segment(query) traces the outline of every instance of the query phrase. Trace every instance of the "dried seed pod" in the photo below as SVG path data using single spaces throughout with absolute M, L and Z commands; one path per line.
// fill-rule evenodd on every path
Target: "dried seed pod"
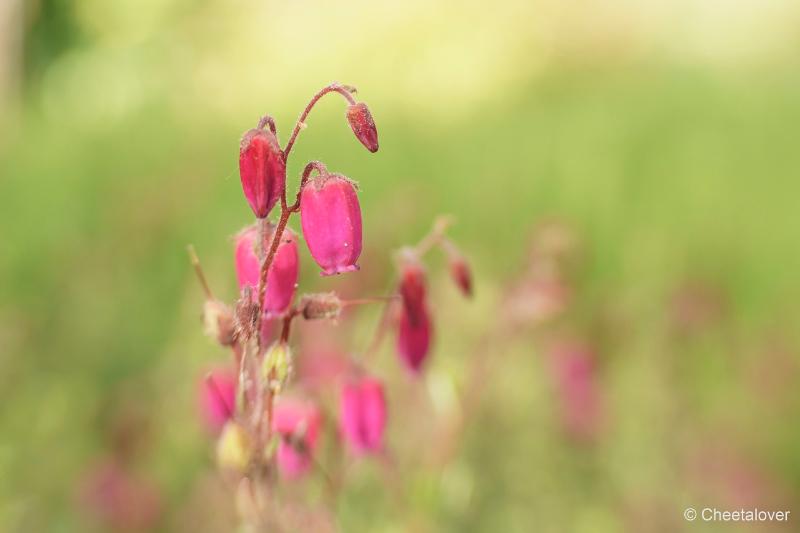
M 235 331 L 233 313 L 230 307 L 218 300 L 208 299 L 205 303 L 203 308 L 204 328 L 206 334 L 224 346 L 232 346 L 235 342 Z
M 333 291 L 326 293 L 322 293 L 306 294 L 301 296 L 299 306 L 303 316 L 306 320 L 323 319 L 329 319 L 334 320 L 338 318 L 341 313 L 342 307 L 342 301 Z

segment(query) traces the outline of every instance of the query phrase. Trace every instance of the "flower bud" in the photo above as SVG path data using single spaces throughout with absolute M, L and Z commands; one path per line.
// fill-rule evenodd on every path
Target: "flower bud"
M 252 450 L 249 436 L 242 426 L 233 421 L 227 422 L 217 443 L 217 463 L 221 469 L 233 471 L 241 473 L 245 471 L 250 460 Z
M 365 103 L 362 102 L 351 105 L 347 107 L 347 119 L 356 137 L 370 152 L 375 153 L 378 149 L 378 139 L 377 130 L 372 115 Z
M 383 447 L 383 439 L 386 423 L 387 413 L 383 383 L 375 377 L 364 377 L 345 383 L 342 388 L 340 400 L 340 432 L 352 451 L 358 455 L 373 452 L 380 452 Z
M 281 400 L 276 404 L 273 419 L 273 429 L 280 437 L 277 453 L 277 460 L 279 471 L 284 478 L 291 479 L 299 478 L 310 470 L 313 464 L 313 456 L 317 447 L 322 419 L 319 411 L 315 405 L 291 400 Z
M 404 307 L 401 313 L 396 344 L 398 353 L 408 369 L 415 373 L 419 372 L 429 351 L 433 327 L 427 307 L 423 305 L 416 312 L 414 320 Z
M 275 342 L 270 347 L 265 354 L 262 365 L 262 379 L 273 392 L 277 394 L 281 391 L 292 370 L 292 355 L 289 346 L 284 342 Z
M 299 307 L 301 309 L 303 317 L 307 320 L 322 319 L 329 319 L 334 320 L 338 318 L 342 309 L 342 302 L 338 296 L 333 292 L 324 293 L 306 294 L 301 297 Z
M 330 275 L 359 270 L 357 263 L 362 247 L 362 218 L 355 184 L 345 177 L 326 173 L 307 182 L 302 189 L 300 209 L 303 234 L 313 258 L 323 270 L 322 275 Z
M 426 274 L 420 262 L 412 256 L 408 256 L 404 261 L 401 271 L 401 277 L 399 290 L 403 301 L 404 312 L 413 325 L 419 325 L 422 321 L 421 315 L 425 313 L 426 289 Z
M 248 202 L 257 218 L 265 218 L 281 196 L 285 187 L 286 173 L 285 163 L 277 139 L 271 131 L 260 129 L 252 129 L 245 133 L 241 140 L 239 161 L 240 175 L 243 191 Z
M 563 341 L 549 350 L 555 386 L 560 402 L 560 416 L 562 424 L 567 434 L 578 441 L 591 441 L 599 434 L 603 420 L 603 405 L 594 352 L 583 344 L 577 342 Z
M 206 334 L 224 346 L 232 346 L 235 341 L 235 332 L 233 312 L 229 307 L 219 300 L 209 299 L 205 303 L 203 309 L 204 329 Z
M 268 273 L 264 306 L 267 319 L 283 314 L 290 305 L 294 295 L 299 271 L 299 264 L 296 235 L 287 227 L 281 236 L 281 240 Z M 241 231 L 236 238 L 236 246 L 235 259 L 238 282 L 241 290 L 248 286 L 252 288 L 253 299 L 259 298 L 257 294 L 262 260 L 261 257 L 270 246 L 274 229 L 268 233 L 262 246 L 257 248 L 258 236 L 258 227 L 250 226 Z
M 461 291 L 464 296 L 468 297 L 472 297 L 472 277 L 469 265 L 463 255 L 459 254 L 449 255 L 449 268 L 451 277 Z
M 199 391 L 199 406 L 205 424 L 212 433 L 218 433 L 231 417 L 235 409 L 236 401 L 235 397 L 237 384 L 237 377 L 233 371 L 228 369 L 217 369 L 210 372 L 200 384 Z

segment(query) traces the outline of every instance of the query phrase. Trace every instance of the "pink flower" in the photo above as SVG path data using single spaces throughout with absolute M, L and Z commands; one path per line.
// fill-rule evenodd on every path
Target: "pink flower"
M 231 417 L 235 407 L 235 397 L 238 378 L 231 369 L 222 368 L 211 371 L 200 384 L 198 400 L 203 421 L 211 433 L 218 433 L 224 425 Z
M 562 423 L 567 433 L 578 440 L 592 440 L 597 434 L 600 428 L 602 411 L 601 396 L 593 352 L 578 343 L 565 343 L 555 347 L 551 353 L 555 381 L 561 405 L 561 413 Z
M 342 388 L 340 399 L 340 431 L 352 451 L 358 454 L 381 451 L 383 446 L 383 437 L 386 424 L 387 412 L 383 383 L 376 378 L 367 376 L 359 379 L 346 382 Z
M 400 286 L 400 292 L 402 299 L 405 313 L 412 324 L 417 326 L 422 320 L 421 315 L 425 313 L 426 297 L 426 276 L 423 267 L 416 258 L 407 258 L 402 266 Z
M 312 179 L 305 184 L 302 191 L 300 209 L 303 234 L 313 258 L 323 270 L 322 275 L 330 275 L 359 270 L 357 262 L 362 249 L 362 221 L 360 207 L 354 183 L 343 176 L 324 173 Z
M 401 359 L 409 370 L 415 373 L 419 373 L 429 352 L 433 327 L 427 307 L 423 305 L 415 311 L 414 320 L 404 307 L 401 313 L 399 323 L 396 346 Z
M 241 140 L 239 162 L 240 176 L 244 194 L 256 217 L 265 218 L 279 199 L 285 187 L 286 173 L 285 163 L 277 140 L 274 134 L 270 131 L 262 129 L 252 129 L 245 133 Z
M 281 438 L 277 452 L 277 460 L 280 473 L 284 478 L 291 479 L 299 478 L 310 470 L 313 464 L 313 457 L 318 443 L 322 420 L 321 415 L 317 407 L 312 404 L 286 399 L 276 404 L 273 419 L 273 429 Z
M 295 292 L 299 269 L 299 262 L 296 235 L 286 227 L 283 233 L 280 243 L 268 273 L 264 306 L 267 319 L 280 315 L 290 306 Z M 257 298 L 261 261 L 260 256 L 270 245 L 273 233 L 269 233 L 261 251 L 256 249 L 258 230 L 257 226 L 249 226 L 237 235 L 236 240 L 235 260 L 237 276 L 240 290 L 247 286 L 252 286 L 254 298 Z
M 77 498 L 81 510 L 109 531 L 151 531 L 156 529 L 163 510 L 162 499 L 157 487 L 148 480 L 135 476 L 121 460 L 111 457 L 91 466 L 83 475 L 79 483 Z
M 356 137 L 370 152 L 375 153 L 378 149 L 378 137 L 376 127 L 372 115 L 365 103 L 357 103 L 347 107 L 347 119 Z

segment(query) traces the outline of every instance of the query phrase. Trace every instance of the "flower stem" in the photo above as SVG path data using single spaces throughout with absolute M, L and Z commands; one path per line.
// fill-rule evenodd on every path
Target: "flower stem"
M 349 86 L 344 86 L 338 83 L 333 83 L 319 90 L 310 101 L 300 116 L 297 122 L 290 138 L 283 152 L 285 162 L 288 158 L 291 150 L 301 130 L 305 124 L 306 119 L 316 103 L 326 94 L 332 92 L 338 92 L 350 105 L 354 105 L 356 102 L 352 96 L 353 88 Z

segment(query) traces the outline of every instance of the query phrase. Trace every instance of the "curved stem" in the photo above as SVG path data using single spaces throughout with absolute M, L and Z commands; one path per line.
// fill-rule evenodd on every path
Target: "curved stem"
M 327 174 L 327 167 L 321 162 L 316 160 L 308 163 L 304 169 L 301 177 L 301 181 L 299 185 L 294 204 L 288 208 L 291 212 L 295 212 L 299 210 L 300 206 L 300 200 L 303 188 L 310 178 L 310 175 L 313 170 L 317 171 L 319 175 L 323 175 Z
M 297 122 L 290 138 L 283 152 L 284 161 L 288 160 L 289 155 L 300 131 L 304 127 L 306 119 L 316 103 L 326 94 L 332 92 L 338 92 L 351 106 L 356 103 L 350 92 L 354 92 L 354 88 L 349 86 L 344 86 L 338 83 L 333 83 L 319 90 L 312 98 L 300 116 Z
M 273 134 L 277 135 L 276 123 L 272 117 L 268 115 L 264 115 L 259 121 L 257 125 L 257 129 L 262 129 L 266 126 L 269 125 L 270 130 Z

